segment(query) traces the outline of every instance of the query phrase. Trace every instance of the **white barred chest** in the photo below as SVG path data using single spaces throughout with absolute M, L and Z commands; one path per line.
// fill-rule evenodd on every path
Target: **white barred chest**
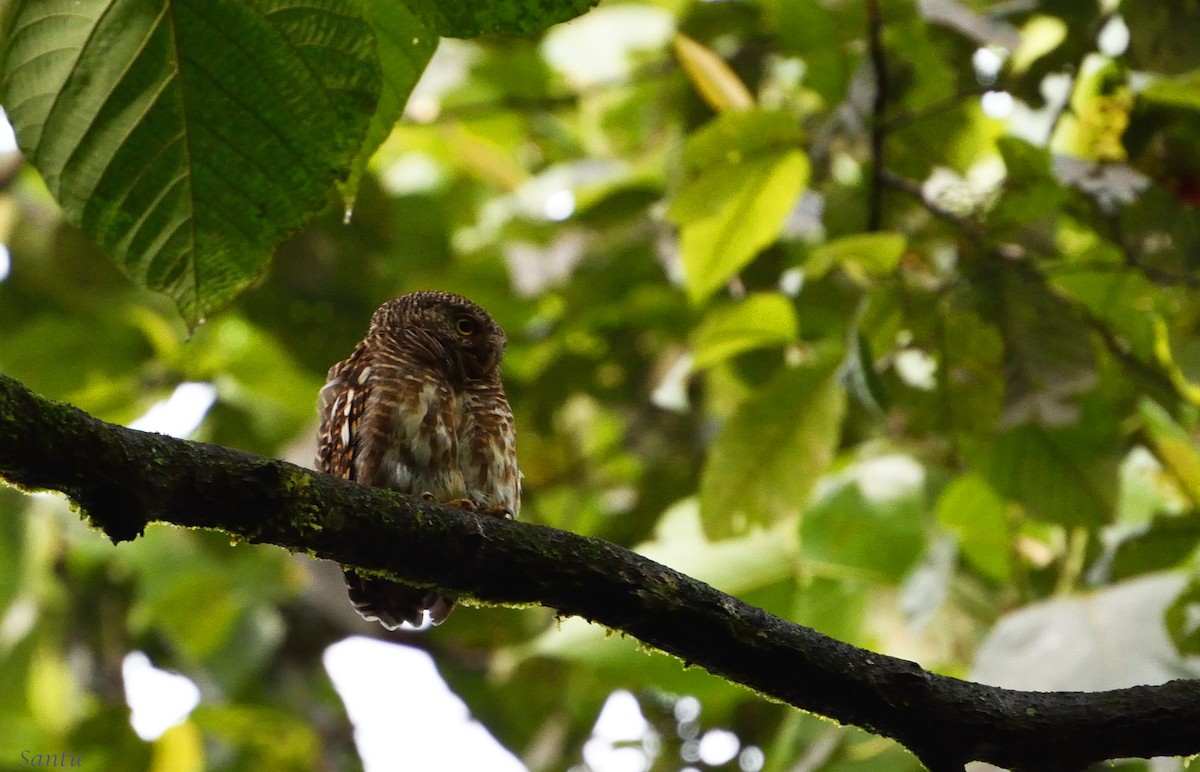
M 391 407 L 383 452 L 378 469 L 379 485 L 415 495 L 429 492 L 439 500 L 468 499 L 483 508 L 507 508 L 515 512 L 519 504 L 516 485 L 507 481 L 516 479 L 514 442 L 510 420 L 495 421 L 491 408 L 482 413 L 482 401 L 470 393 L 458 393 L 448 385 L 426 381 L 419 383 L 411 382 L 407 400 L 397 400 Z

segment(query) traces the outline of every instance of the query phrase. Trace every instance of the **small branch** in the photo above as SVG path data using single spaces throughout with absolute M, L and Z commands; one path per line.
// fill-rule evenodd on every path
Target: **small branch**
M 356 566 L 417 585 L 434 586 L 495 604 L 539 604 L 599 623 L 776 700 L 896 739 L 934 770 L 959 769 L 972 759 L 1015 769 L 1072 769 L 1110 758 L 1200 753 L 1200 682 L 1186 681 L 1096 693 L 1029 693 L 984 686 L 926 672 L 912 662 L 859 649 L 777 617 L 617 545 L 534 524 L 484 517 L 315 473 L 281 461 L 110 425 L 67 405 L 40 398 L 14 380 L 0 374 L 0 475 L 23 487 L 59 490 L 76 500 L 92 523 L 115 541 L 134 539 L 151 522 L 216 529 L 255 543 L 267 543 Z
M 941 114 L 958 108 L 969 98 L 979 98 L 988 91 L 986 87 L 973 87 L 959 90 L 955 95 L 917 109 L 907 110 L 897 113 L 882 121 L 882 125 L 885 132 L 889 133 L 920 121 L 936 117 Z
M 1130 372 L 1143 379 L 1150 385 L 1183 401 L 1188 401 L 1187 395 L 1183 394 L 1175 383 L 1153 363 L 1140 359 L 1130 348 L 1107 324 L 1082 304 L 1056 293 L 1064 302 L 1068 303 L 1084 322 L 1097 334 L 1107 351 Z M 885 180 L 888 185 L 919 201 L 930 214 L 956 227 L 975 246 L 989 250 L 997 259 L 1010 260 L 1023 255 L 1027 250 L 1016 244 L 987 245 L 987 232 L 980 223 L 971 217 L 956 214 L 927 199 L 919 183 L 885 171 Z M 1136 263 L 1127 261 L 1128 266 L 1135 267 Z M 1062 254 L 1054 253 L 1056 257 L 1062 258 Z M 1082 267 L 1076 263 L 1072 268 Z
M 972 243 L 982 244 L 984 237 L 983 229 L 976 221 L 969 217 L 955 213 L 941 206 L 927 198 L 920 183 L 884 170 L 881 175 L 881 181 L 885 184 L 914 198 L 920 202 L 930 214 L 954 226 L 964 234 Z
M 869 202 L 867 231 L 878 231 L 882 225 L 884 184 L 886 124 L 885 120 L 889 82 L 886 57 L 882 39 L 883 23 L 879 0 L 867 0 L 869 52 L 875 80 L 875 86 L 870 133 L 871 153 L 871 186 Z

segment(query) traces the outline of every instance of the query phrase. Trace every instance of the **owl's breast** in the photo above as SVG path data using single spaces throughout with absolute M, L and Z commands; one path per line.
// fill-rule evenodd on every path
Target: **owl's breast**
M 428 380 L 421 382 L 411 380 L 400 383 L 395 399 L 389 401 L 386 418 L 385 447 L 378 470 L 379 485 L 410 494 L 432 493 L 440 499 L 465 498 L 466 490 L 457 462 L 459 442 L 458 397 L 449 386 Z
M 490 508 L 504 508 L 517 515 L 520 505 L 520 476 L 518 471 L 512 413 L 502 388 L 497 382 L 468 392 L 464 396 L 462 405 L 464 430 L 459 437 L 459 464 L 471 499 Z

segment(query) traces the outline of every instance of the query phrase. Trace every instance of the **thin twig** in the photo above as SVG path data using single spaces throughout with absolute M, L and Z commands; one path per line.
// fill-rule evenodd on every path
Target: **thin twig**
M 879 0 L 868 0 L 867 7 L 870 58 L 875 78 L 875 93 L 873 103 L 870 134 L 871 152 L 871 188 L 870 192 L 867 231 L 878 231 L 882 225 L 885 161 L 885 144 L 887 129 L 885 121 L 889 83 L 886 58 L 882 39 L 883 23 Z
M 891 132 L 923 120 L 936 117 L 941 114 L 960 107 L 966 99 L 979 97 L 986 93 L 986 88 L 977 86 L 962 89 L 952 96 L 940 101 L 915 109 L 902 111 L 883 121 L 882 126 L 885 132 Z
M 943 207 L 927 198 L 920 183 L 893 173 L 883 169 L 881 176 L 881 182 L 894 189 L 904 193 L 920 202 L 930 214 L 956 227 L 973 243 L 982 244 L 984 240 L 984 232 L 979 223 L 970 217 L 959 214 Z

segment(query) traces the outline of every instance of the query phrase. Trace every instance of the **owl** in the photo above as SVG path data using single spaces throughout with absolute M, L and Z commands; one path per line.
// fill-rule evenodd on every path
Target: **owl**
M 319 397 L 320 425 L 316 469 L 367 485 L 416 495 L 484 514 L 515 516 L 520 506 L 520 482 L 515 449 L 515 426 L 499 373 L 507 337 L 485 310 L 461 296 L 424 290 L 386 301 L 373 315 L 366 335 L 348 358 L 332 366 Z M 420 626 L 427 610 L 432 624 L 441 624 L 454 607 L 455 597 L 359 574 L 347 567 L 344 572 L 352 606 L 367 620 L 376 620 L 391 631 L 405 621 Z

